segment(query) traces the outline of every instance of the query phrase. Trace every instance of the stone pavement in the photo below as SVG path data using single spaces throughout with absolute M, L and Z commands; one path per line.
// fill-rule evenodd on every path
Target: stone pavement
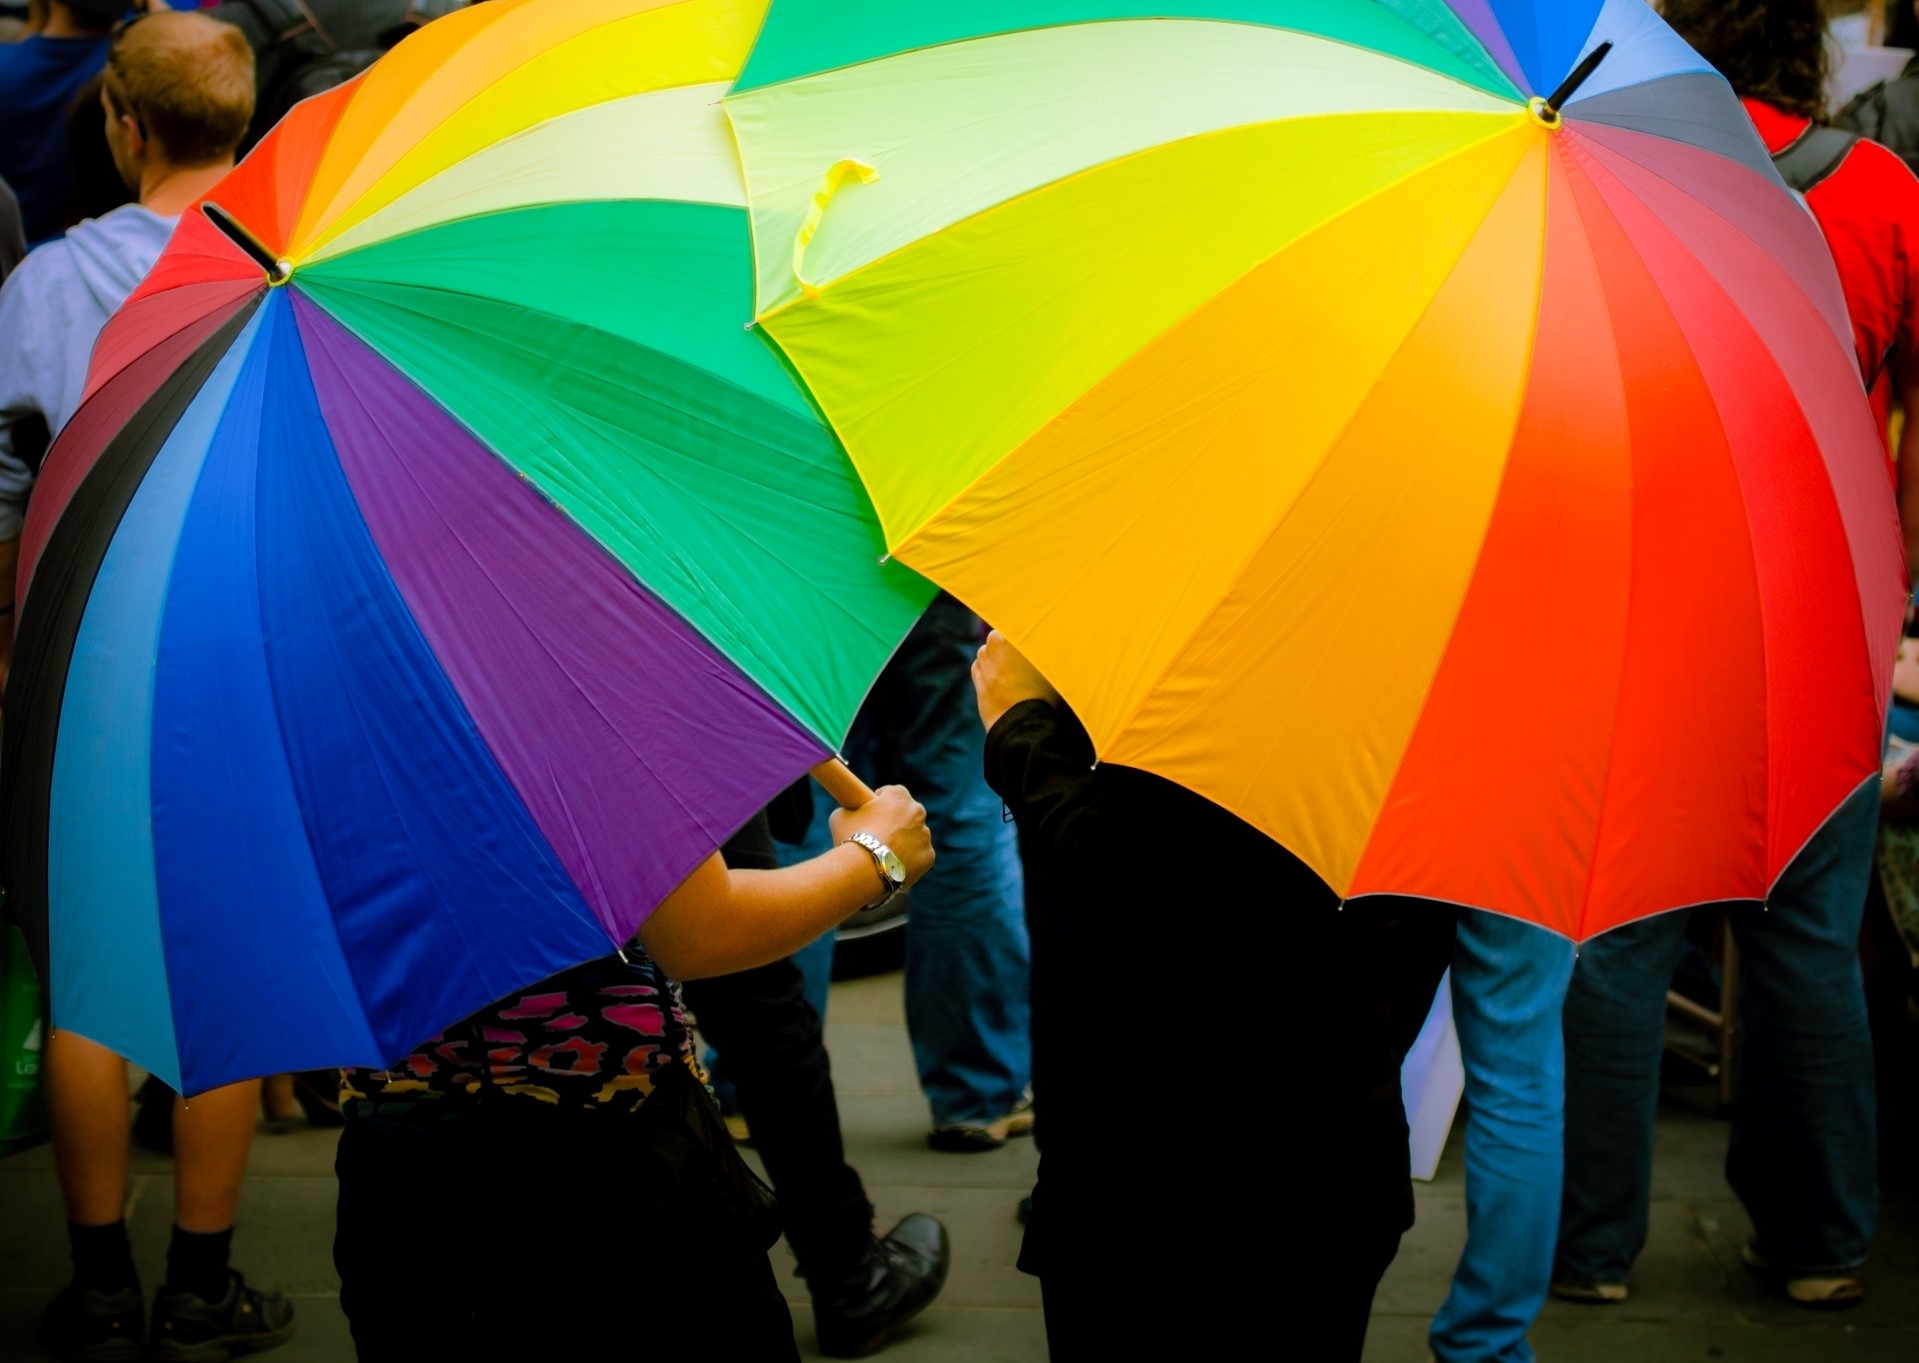
M 1871 1272 L 1872 1299 L 1855 1313 L 1821 1317 L 1770 1299 L 1737 1264 L 1746 1222 L 1719 1174 L 1725 1127 L 1699 1108 L 1705 1089 L 1671 1089 L 1662 1122 L 1653 1238 L 1630 1304 L 1612 1310 L 1551 1305 L 1533 1335 L 1543 1363 L 1663 1363 L 1715 1359 L 1819 1363 L 1912 1363 L 1919 1358 L 1919 1213 L 1911 1186 L 1888 1192 L 1885 1229 Z M 1036 1157 L 1028 1141 L 985 1155 L 936 1155 L 923 1146 L 925 1110 L 912 1073 L 895 974 L 835 985 L 828 1032 L 851 1160 L 862 1172 L 884 1227 L 910 1210 L 928 1210 L 948 1222 L 956 1260 L 942 1301 L 882 1357 L 897 1363 L 1036 1363 L 1045 1357 L 1037 1284 L 1012 1268 L 1020 1233 L 1013 1213 L 1032 1176 Z M 270 1356 L 282 1363 L 347 1363 L 352 1354 L 330 1261 L 333 1191 L 330 1133 L 306 1130 L 256 1141 L 235 1258 L 254 1280 L 294 1294 L 302 1323 L 293 1342 Z M 44 1148 L 0 1162 L 0 1361 L 42 1359 L 30 1340 L 34 1321 L 68 1271 L 63 1222 L 49 1154 Z M 1424 1329 L 1442 1294 L 1463 1233 L 1461 1168 L 1456 1141 L 1433 1184 L 1420 1188 L 1419 1221 L 1380 1291 L 1366 1363 L 1425 1363 Z M 166 1159 L 135 1152 L 131 1223 L 141 1273 L 150 1286 L 161 1276 L 171 1201 L 171 1174 Z M 812 1325 L 783 1245 L 776 1253 L 808 1359 Z M 1311 1284 L 1280 1284 L 1308 1310 Z M 1309 1363 L 1280 1342 L 1270 1357 Z

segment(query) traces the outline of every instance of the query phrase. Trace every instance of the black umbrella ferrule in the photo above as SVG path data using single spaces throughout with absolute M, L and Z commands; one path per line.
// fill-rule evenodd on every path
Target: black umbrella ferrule
M 1593 50 L 1571 73 L 1566 79 L 1544 102 L 1543 107 L 1546 113 L 1556 119 L 1566 103 L 1589 78 L 1612 50 L 1614 44 L 1607 40 Z
M 290 262 L 279 258 L 247 230 L 226 210 L 209 200 L 202 204 L 202 210 L 207 219 L 263 269 L 271 286 L 283 285 L 291 277 L 292 269 Z

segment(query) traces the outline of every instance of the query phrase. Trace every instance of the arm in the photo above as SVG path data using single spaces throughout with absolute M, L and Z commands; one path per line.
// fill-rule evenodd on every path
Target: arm
M 646 950 L 669 976 L 681 980 L 734 973 L 779 960 L 806 945 L 878 897 L 887 886 L 867 851 L 843 841 L 856 831 L 869 832 L 890 847 L 904 862 L 909 886 L 932 866 L 933 851 L 923 809 L 903 787 L 883 787 L 872 802 L 856 811 L 838 810 L 831 820 L 837 847 L 802 864 L 777 870 L 734 870 L 717 853 L 701 864 L 641 925 L 638 935 Z
M 1004 637 L 994 632 L 982 647 L 973 669 L 982 720 L 987 725 L 986 780 L 1005 802 L 1020 827 L 1029 854 L 1050 860 L 1075 859 L 1098 854 L 1092 845 L 1102 823 L 1099 787 L 1094 774 L 1095 756 L 1090 742 L 1050 684 Z

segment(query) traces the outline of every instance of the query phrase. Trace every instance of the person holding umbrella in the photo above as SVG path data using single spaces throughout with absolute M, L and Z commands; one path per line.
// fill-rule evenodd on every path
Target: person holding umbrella
M 1360 1357 L 1375 1287 L 1413 1221 L 1408 1132 L 1398 1072 L 1423 1022 L 1451 951 L 1455 909 L 1391 897 L 1343 904 L 1298 858 L 1222 808 L 1149 772 L 1095 761 L 1083 727 L 1047 680 L 999 633 L 991 634 L 972 668 L 981 718 L 987 729 L 986 776 L 1017 822 L 1033 885 L 1035 1046 L 1045 1143 L 1019 1267 L 1041 1279 L 1050 1358 L 1069 1360 L 1203 1353 L 1256 1337 L 1299 1344 L 1324 1363 Z M 1159 914 L 1223 892 L 1247 911 L 1227 944 L 1179 967 L 1204 971 L 1208 1062 L 1230 1075 L 1271 1075 L 1284 1120 L 1261 1129 L 1258 1164 L 1200 1148 L 1178 1157 L 1169 1187 L 1153 1186 L 1164 1164 L 1117 1136 L 1109 1119 L 1117 1093 L 1136 1111 L 1183 1107 L 1187 1064 L 1169 1012 L 1139 1005 L 1155 998 L 1170 1006 L 1179 978 L 1148 963 L 1141 944 Z M 1267 1303 L 1277 1281 L 1313 1284 L 1310 1315 L 1290 1320 Z M 1233 1248 L 1272 1230 L 1281 1236 L 1279 1256 Z
M 638 1336 L 662 1356 L 692 1355 L 719 1330 L 731 1357 L 796 1359 L 791 1321 L 765 1253 L 772 1240 L 723 1185 L 742 1168 L 701 1080 L 676 981 L 728 974 L 780 960 L 871 901 L 920 879 L 935 859 L 924 810 L 902 787 L 884 787 L 863 808 L 833 814 L 833 850 L 784 870 L 730 869 L 723 853 L 710 857 L 651 915 L 621 953 L 561 973 L 508 997 L 430 1038 L 388 1071 L 348 1071 L 344 1090 L 336 1260 L 342 1299 L 361 1361 L 450 1356 L 610 1357 Z M 886 1323 L 893 1329 L 936 1295 L 945 1268 L 945 1232 L 922 1216 L 889 1237 L 888 1248 L 931 1286 Z M 497 1275 L 528 1253 L 543 1266 L 537 1289 L 503 1292 Z M 651 1283 L 655 1302 L 640 1326 L 616 1302 Z M 673 1113 L 691 1111 L 690 1131 L 672 1126 Z

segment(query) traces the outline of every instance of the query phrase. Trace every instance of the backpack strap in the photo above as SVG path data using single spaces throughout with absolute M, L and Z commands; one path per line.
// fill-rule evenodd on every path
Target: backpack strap
M 279 42 L 307 28 L 309 21 L 299 0 L 239 0 L 240 4 L 250 11 L 266 32 L 269 42 Z
M 1861 139 L 1859 134 L 1836 128 L 1812 124 L 1787 146 L 1771 157 L 1775 168 L 1791 189 L 1803 196 L 1834 174 Z

